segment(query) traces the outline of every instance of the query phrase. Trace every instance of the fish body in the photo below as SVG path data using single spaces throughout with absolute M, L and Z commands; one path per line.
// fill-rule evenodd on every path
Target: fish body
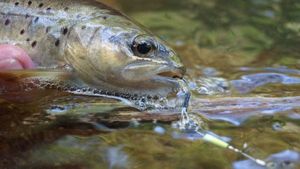
M 0 0 L 0 44 L 13 44 L 21 47 L 26 50 L 38 68 L 46 69 L 53 68 L 67 68 L 77 74 L 79 78 L 88 84 L 95 87 L 122 93 L 166 95 L 176 90 L 180 87 L 176 79 L 183 76 L 185 70 L 175 52 L 163 41 L 144 29 L 138 24 L 119 12 L 101 3 L 91 0 L 82 1 L 78 0 L 23 0 L 19 1 L 13 0 Z

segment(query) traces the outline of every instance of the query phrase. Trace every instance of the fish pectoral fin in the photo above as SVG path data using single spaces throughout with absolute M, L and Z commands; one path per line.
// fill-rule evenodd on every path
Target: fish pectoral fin
M 65 87 L 76 87 L 79 83 L 74 73 L 68 72 L 69 71 L 51 69 L 49 70 L 44 69 L 40 70 L 39 69 L 35 70 L 10 70 L 0 71 L 0 97 L 12 94 L 21 93 L 26 93 L 26 91 L 30 92 L 41 91 L 45 91 L 39 89 L 58 89 L 60 90 Z
M 54 69 L 34 69 L 30 70 L 1 70 L 0 73 L 0 78 L 1 80 L 6 79 L 11 79 L 9 80 L 16 79 L 20 79 L 38 77 L 47 77 L 64 78 L 72 75 L 72 73 L 68 71 L 64 70 Z
M 39 69 L 35 69 L 33 70 L 10 70 L 0 71 L 0 85 L 2 89 L 27 90 L 25 89 L 29 86 L 30 86 L 34 88 L 39 88 L 41 83 L 42 84 L 53 84 L 53 85 L 62 83 L 67 84 L 71 84 L 74 80 L 74 76 L 71 72 L 60 70 L 51 69 L 49 70 L 44 69 L 40 70 Z M 8 91 L 13 91 L 11 90 L 5 90 Z

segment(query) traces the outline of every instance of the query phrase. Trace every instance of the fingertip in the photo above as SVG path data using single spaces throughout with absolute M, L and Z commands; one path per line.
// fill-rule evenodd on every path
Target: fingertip
M 13 58 L 11 58 L 9 59 L 0 60 L 0 70 L 13 70 L 24 69 L 22 64 L 20 63 L 21 62 Z
M 9 66 L 14 69 L 19 67 L 19 65 L 21 65 L 23 69 L 30 69 L 34 68 L 34 64 L 32 60 L 28 55 L 25 50 L 17 46 L 6 44 L 2 44 L 4 45 L 0 45 L 0 61 L 2 61 L 2 65 L 4 63 L 9 63 L 7 64 L 9 65 L 5 66 L 8 70 L 10 68 Z M 18 62 L 20 63 L 17 63 Z M 12 64 L 9 64 L 10 63 Z

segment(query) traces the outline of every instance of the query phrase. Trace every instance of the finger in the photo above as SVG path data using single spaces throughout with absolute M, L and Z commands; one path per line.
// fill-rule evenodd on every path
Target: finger
M 17 60 L 13 58 L 6 58 L 8 59 L 6 59 L 1 60 L 0 58 L 0 70 L 6 70 L 11 69 L 9 70 L 18 69 L 24 69 L 23 65 Z
M 5 45 L 0 45 L 0 69 L 30 69 L 34 68 L 34 66 L 33 62 L 26 52 L 24 50 L 17 46 L 4 44 Z

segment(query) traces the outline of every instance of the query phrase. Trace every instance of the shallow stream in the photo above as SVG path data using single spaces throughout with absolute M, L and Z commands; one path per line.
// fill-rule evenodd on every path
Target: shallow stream
M 202 118 L 207 129 L 244 151 L 258 158 L 274 162 L 266 168 L 272 169 L 287 168 L 300 168 L 300 18 L 300 3 L 296 0 L 235 0 L 231 1 L 221 0 L 153 0 L 149 1 L 131 0 L 105 0 L 110 4 L 144 25 L 167 41 L 180 55 L 187 68 L 188 85 L 193 94 L 188 112 L 194 116 Z M 143 113 L 120 102 L 112 99 L 69 95 L 56 90 L 49 89 L 36 91 L 1 94 L 0 101 L 0 168 L 67 169 L 119 169 L 123 168 L 134 169 L 244 169 L 263 168 L 235 153 L 200 140 L 191 141 L 189 136 L 183 135 L 177 130 L 172 128 L 171 122 L 178 120 L 179 115 L 177 111 L 160 110 Z

